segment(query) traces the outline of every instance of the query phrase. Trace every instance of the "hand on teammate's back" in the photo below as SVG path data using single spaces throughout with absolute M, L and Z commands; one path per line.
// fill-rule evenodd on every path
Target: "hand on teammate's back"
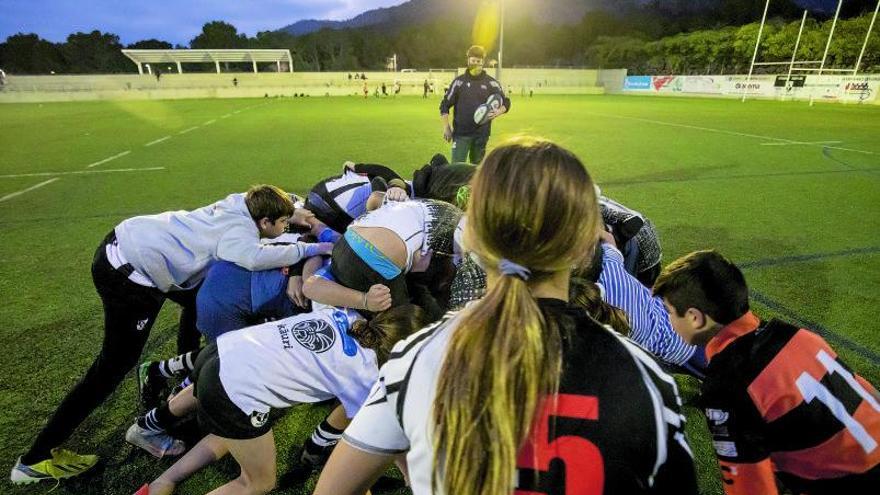
M 381 284 L 377 284 L 370 287 L 369 291 L 366 294 L 366 305 L 365 309 L 369 311 L 376 312 L 383 311 L 391 307 L 392 301 L 390 290 L 387 286 Z
M 601 228 L 599 234 L 601 242 L 608 244 L 612 246 L 617 247 L 614 235 L 610 232 Z
M 286 293 L 289 299 L 297 306 L 301 308 L 308 308 L 309 299 L 303 294 L 303 287 L 304 281 L 302 276 L 291 276 L 289 279 Z
M 395 201 L 399 202 L 401 201 L 405 201 L 409 199 L 407 192 L 403 189 L 399 187 L 392 187 L 387 190 L 385 198 L 388 201 Z

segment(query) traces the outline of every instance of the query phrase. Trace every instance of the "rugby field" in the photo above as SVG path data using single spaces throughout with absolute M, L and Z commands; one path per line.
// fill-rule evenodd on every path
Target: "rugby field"
M 407 175 L 437 152 L 449 153 L 441 135 L 436 99 L 321 98 L 10 104 L 0 106 L 0 347 L 0 466 L 9 470 L 66 392 L 84 372 L 101 346 L 102 310 L 90 279 L 90 264 L 96 246 L 112 227 L 128 216 L 201 206 L 257 183 L 272 183 L 302 194 L 316 181 L 339 171 L 344 160 L 384 163 Z M 751 288 L 754 307 L 761 316 L 779 316 L 820 331 L 852 367 L 876 385 L 880 382 L 880 321 L 877 317 L 880 267 L 880 107 L 829 105 L 808 107 L 806 103 L 607 96 L 513 97 L 512 112 L 496 122 L 490 146 L 513 134 L 530 133 L 553 139 L 577 152 L 607 195 L 646 214 L 660 229 L 665 263 L 691 250 L 716 247 L 743 267 Z M 94 473 L 60 484 L 58 494 L 128 494 L 166 468 L 172 460 L 158 461 L 124 443 L 123 434 L 135 415 L 136 384 L 132 373 L 116 393 L 79 428 L 66 446 L 82 453 L 99 453 L 105 463 Z M 283 418 L 276 430 L 282 474 L 292 447 L 301 443 L 326 410 L 302 405 Z M 689 433 L 697 455 L 703 493 L 719 494 L 721 489 L 701 415 L 689 407 Z M 143 358 L 159 358 L 173 353 L 177 308 L 169 302 L 154 328 Z M 238 475 L 234 462 L 226 460 L 186 481 L 177 493 L 201 494 Z M 4 470 L 0 493 L 45 493 L 51 486 L 12 487 Z M 311 493 L 314 477 L 304 487 L 286 488 L 278 493 Z M 691 396 L 694 383 L 682 382 Z

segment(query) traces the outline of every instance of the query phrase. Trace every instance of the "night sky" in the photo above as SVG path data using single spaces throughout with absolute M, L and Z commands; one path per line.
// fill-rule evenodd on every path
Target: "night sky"
M 185 45 L 200 32 L 203 24 L 213 20 L 222 20 L 230 23 L 249 36 L 254 36 L 258 31 L 275 30 L 302 19 L 321 19 L 342 20 L 350 18 L 370 9 L 400 4 L 406 0 L 0 0 L 0 41 L 17 32 L 29 33 L 33 32 L 50 41 L 61 42 L 70 34 L 78 31 L 89 32 L 96 29 L 119 35 L 123 44 L 127 44 L 144 39 L 154 38 Z
M 229 22 L 248 35 L 253 36 L 259 31 L 276 30 L 302 19 L 342 20 L 348 19 L 370 9 L 400 4 L 406 0 L 0 0 L 0 41 L 17 32 L 34 33 L 53 42 L 63 42 L 69 34 L 79 31 L 88 32 L 96 29 L 117 34 L 125 45 L 144 39 L 155 38 L 184 45 L 201 32 L 202 24 L 214 20 Z M 833 10 L 836 0 L 797 0 L 803 4 L 821 5 Z

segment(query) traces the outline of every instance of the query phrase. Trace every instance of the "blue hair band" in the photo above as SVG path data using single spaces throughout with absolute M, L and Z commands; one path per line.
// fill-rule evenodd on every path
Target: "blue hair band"
M 531 275 L 531 270 L 508 259 L 503 259 L 498 263 L 498 268 L 501 274 L 505 276 L 512 276 L 520 279 L 524 281 L 528 281 Z

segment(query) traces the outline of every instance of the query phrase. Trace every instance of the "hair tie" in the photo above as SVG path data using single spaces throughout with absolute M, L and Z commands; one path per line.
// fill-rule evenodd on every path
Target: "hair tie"
M 500 261 L 498 265 L 498 268 L 501 274 L 505 276 L 512 276 L 520 279 L 524 281 L 528 281 L 531 275 L 531 271 L 529 269 L 510 260 L 505 258 Z

